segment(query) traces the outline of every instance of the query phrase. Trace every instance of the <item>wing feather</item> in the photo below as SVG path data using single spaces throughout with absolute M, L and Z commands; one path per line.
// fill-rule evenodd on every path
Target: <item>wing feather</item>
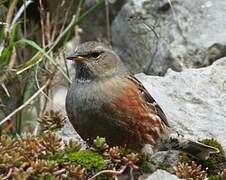
M 142 94 L 145 101 L 150 107 L 150 108 L 154 108 L 155 113 L 159 116 L 166 126 L 170 127 L 169 123 L 168 122 L 167 118 L 165 114 L 161 108 L 156 102 L 154 99 L 142 84 L 138 79 L 131 75 L 129 75 L 128 78 L 130 80 L 134 83 L 135 83 L 138 88 L 139 86 L 139 89 L 141 93 Z

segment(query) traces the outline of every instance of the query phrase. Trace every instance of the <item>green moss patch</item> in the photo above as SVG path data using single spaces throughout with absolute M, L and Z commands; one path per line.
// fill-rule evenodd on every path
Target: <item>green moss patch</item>
M 75 152 L 68 154 L 68 157 L 67 157 L 69 161 L 74 161 L 86 168 L 88 170 L 101 170 L 105 168 L 105 164 L 106 165 L 103 157 L 97 153 L 89 150 L 80 150 L 82 151 Z

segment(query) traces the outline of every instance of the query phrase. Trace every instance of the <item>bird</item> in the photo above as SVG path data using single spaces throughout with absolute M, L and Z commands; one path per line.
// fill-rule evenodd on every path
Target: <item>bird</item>
M 65 59 L 73 61 L 75 66 L 75 77 L 71 85 L 68 90 L 66 98 L 66 111 L 69 119 L 74 128 L 84 140 L 91 141 L 97 137 L 105 137 L 107 142 L 111 146 L 125 145 L 129 148 L 140 151 L 149 151 L 152 153 L 160 150 L 171 149 L 180 150 L 188 153 L 200 159 L 207 159 L 211 153 L 218 153 L 218 149 L 201 143 L 179 137 L 171 136 L 172 129 L 166 116 L 162 109 L 138 79 L 134 75 L 129 72 L 119 57 L 110 47 L 103 43 L 94 41 L 91 41 L 82 43 L 70 54 Z

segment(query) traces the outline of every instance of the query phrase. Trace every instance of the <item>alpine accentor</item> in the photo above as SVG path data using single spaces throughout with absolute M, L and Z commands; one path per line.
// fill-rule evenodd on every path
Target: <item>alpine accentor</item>
M 132 75 L 127 71 L 117 55 L 109 48 L 105 45 L 99 42 L 87 42 L 80 45 L 67 59 L 75 61 L 76 74 L 73 82 L 68 92 L 66 100 L 66 108 L 68 116 L 73 126 L 83 139 L 88 139 L 92 140 L 98 136 L 105 137 L 110 145 L 126 145 L 131 148 L 136 149 L 141 149 L 148 144 L 154 149 L 165 148 L 178 149 L 186 151 L 202 159 L 208 157 L 210 153 L 216 153 L 217 149 L 195 142 L 188 140 L 179 140 L 175 138 L 170 138 L 170 127 L 164 112 L 140 82 Z

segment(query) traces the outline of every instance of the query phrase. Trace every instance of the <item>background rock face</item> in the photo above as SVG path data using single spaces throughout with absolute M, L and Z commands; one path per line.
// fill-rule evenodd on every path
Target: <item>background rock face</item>
M 225 19 L 226 11 L 226 0 L 208 0 L 190 1 L 184 0 L 176 1 L 178 0 L 172 1 L 172 7 L 167 0 L 132 0 L 126 4 L 125 4 L 115 19 L 112 25 L 113 46 L 127 66 L 131 70 L 134 72 L 147 72 L 151 74 L 163 75 L 167 70 L 169 68 L 179 71 L 186 68 L 207 66 L 217 59 L 226 55 L 225 51 L 226 39 L 226 23 Z
M 101 9 L 100 9 L 90 16 L 86 18 L 86 19 L 81 25 L 82 30 L 83 28 L 83 32 L 81 34 L 81 39 L 84 43 L 86 41 L 90 41 L 97 40 L 107 42 L 108 38 L 108 28 L 107 29 L 108 24 L 106 16 L 106 6 Z M 122 5 L 127 1 L 125 0 L 117 0 L 115 1 L 111 0 L 113 1 L 108 1 L 109 19 L 109 27 L 110 25 L 120 9 L 121 9 Z M 86 0 L 85 3 L 85 9 L 87 9 L 94 5 L 96 2 L 96 0 Z M 113 2 L 115 3 L 110 3 Z
M 192 138 L 190 139 L 216 138 L 224 147 L 226 150 L 226 141 L 225 137 L 226 127 L 226 58 L 222 58 L 209 67 L 197 69 L 187 69 L 182 72 L 176 72 L 169 70 L 165 76 L 166 77 L 147 76 L 143 74 L 139 74 L 136 76 L 144 85 L 161 107 L 166 114 L 171 125 L 176 130 L 181 134 Z

